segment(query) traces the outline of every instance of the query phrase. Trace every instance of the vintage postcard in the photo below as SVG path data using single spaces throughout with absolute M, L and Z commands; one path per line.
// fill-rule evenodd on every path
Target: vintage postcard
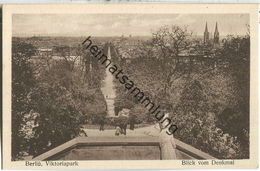
M 222 168 L 258 168 L 258 110 L 257 106 L 258 58 L 258 6 L 245 4 L 207 5 L 136 4 L 132 5 L 3 5 L 3 161 L 3 169 L 155 169 Z

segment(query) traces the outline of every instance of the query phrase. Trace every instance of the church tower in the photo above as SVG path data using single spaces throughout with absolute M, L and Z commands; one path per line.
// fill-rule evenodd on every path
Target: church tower
M 213 39 L 214 46 L 218 46 L 219 44 L 219 35 L 217 21 L 216 23 L 214 35 L 214 41 Z
M 206 21 L 206 25 L 204 33 L 204 44 L 208 44 L 209 42 L 209 34 L 207 26 L 207 22 Z

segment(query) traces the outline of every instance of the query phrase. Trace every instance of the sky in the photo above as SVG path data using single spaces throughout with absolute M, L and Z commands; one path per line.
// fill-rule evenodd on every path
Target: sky
M 13 17 L 13 36 L 89 36 L 87 35 L 96 36 L 119 36 L 123 35 L 127 36 L 131 34 L 133 36 L 150 36 L 152 32 L 165 25 L 175 25 L 186 26 L 196 35 L 203 35 L 206 22 L 208 23 L 208 31 L 213 34 L 214 32 L 216 22 L 218 22 L 218 29 L 221 36 L 225 36 L 230 34 L 235 35 L 245 35 L 247 31 L 246 24 L 249 24 L 249 14 L 15 14 Z

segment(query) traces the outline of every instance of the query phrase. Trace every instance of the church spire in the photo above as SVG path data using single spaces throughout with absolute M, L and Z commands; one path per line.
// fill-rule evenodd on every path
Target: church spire
M 218 30 L 218 23 L 216 22 L 215 30 L 215 34 L 218 33 L 219 33 Z
M 204 44 L 208 44 L 209 42 L 209 34 L 207 25 L 207 21 L 206 24 L 204 34 Z
M 214 41 L 214 46 L 218 46 L 219 44 L 219 34 L 218 27 L 218 23 L 216 22 L 215 30 L 214 35 L 214 39 L 213 43 Z
M 207 22 L 206 21 L 205 32 L 208 32 Z

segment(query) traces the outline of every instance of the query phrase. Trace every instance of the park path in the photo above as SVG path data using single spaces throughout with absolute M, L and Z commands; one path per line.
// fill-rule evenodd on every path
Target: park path
M 103 85 L 101 89 L 103 94 L 104 95 L 107 106 L 107 111 L 108 117 L 115 117 L 114 105 L 114 101 L 116 96 L 115 90 L 114 86 L 115 87 L 113 80 L 114 80 L 114 76 L 109 71 L 107 67 L 106 70 L 106 75 L 104 80 L 103 81 Z M 108 51 L 107 55 L 108 59 L 112 60 L 111 59 L 111 56 L 110 47 L 108 47 Z M 106 62 L 108 62 L 107 60 Z
M 128 137 L 136 137 L 153 136 L 158 136 L 160 132 L 158 128 L 157 129 L 155 125 L 146 127 L 140 128 L 138 128 L 133 130 L 127 129 L 127 134 L 125 135 L 121 135 L 118 137 L 123 137 L 121 138 Z M 105 129 L 104 131 L 100 131 L 97 129 L 85 129 L 83 130 L 87 133 L 88 137 L 115 137 L 115 129 L 110 130 L 112 129 L 107 130 Z

